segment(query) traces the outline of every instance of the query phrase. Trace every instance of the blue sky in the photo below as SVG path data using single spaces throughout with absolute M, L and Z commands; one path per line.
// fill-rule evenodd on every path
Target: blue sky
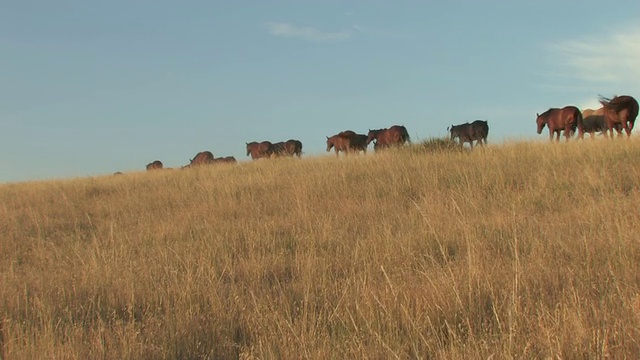
M 302 140 L 306 156 L 325 156 L 325 137 L 348 128 L 365 134 L 368 129 L 404 124 L 414 140 L 445 136 L 447 126 L 477 119 L 489 120 L 491 143 L 524 138 L 547 139 L 535 133 L 535 114 L 555 106 L 576 105 L 582 108 L 597 106 L 597 95 L 627 94 L 640 98 L 640 1 L 611 2 L 593 1 L 249 1 L 81 0 L 43 1 L 24 0 L 3 2 L 0 12 L 0 182 L 9 182 L 89 176 L 143 170 L 146 164 L 159 158 L 168 168 L 184 165 L 199 151 L 210 150 L 217 156 L 234 156 L 241 161 L 249 161 L 244 152 L 245 142 L 256 140 L 282 141 L 292 138 Z

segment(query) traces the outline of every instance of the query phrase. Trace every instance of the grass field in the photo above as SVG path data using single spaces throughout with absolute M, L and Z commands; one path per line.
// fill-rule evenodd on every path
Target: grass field
M 133 173 L 117 176 L 0 185 L 0 354 L 3 359 L 69 358 L 88 359 L 233 359 L 540 358 L 636 358 L 640 353 L 640 141 L 602 140 L 553 144 L 520 142 L 462 151 L 433 151 L 426 145 L 364 156 L 265 160 L 229 166 Z

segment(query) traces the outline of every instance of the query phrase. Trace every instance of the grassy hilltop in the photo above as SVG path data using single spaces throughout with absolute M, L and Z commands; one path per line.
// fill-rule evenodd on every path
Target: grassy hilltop
M 65 358 L 95 359 L 222 358 L 264 359 L 417 358 L 634 358 L 640 353 L 640 143 L 636 140 L 601 140 L 563 143 L 516 143 L 464 151 L 427 152 L 415 147 L 336 160 L 333 156 L 302 159 L 280 159 L 198 169 L 148 172 L 94 178 L 0 185 L 0 357 L 4 359 Z

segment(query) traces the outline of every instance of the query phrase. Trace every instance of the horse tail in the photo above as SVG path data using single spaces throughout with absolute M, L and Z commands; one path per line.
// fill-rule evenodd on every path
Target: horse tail
M 407 127 L 402 126 L 401 129 L 401 139 L 402 143 L 406 143 L 405 142 L 410 144 L 411 142 L 411 140 L 408 132 L 406 128 Z
M 403 141 L 408 143 L 411 144 L 411 139 L 408 132 L 405 131 L 403 135 Z
M 584 126 L 583 118 L 582 113 L 577 107 L 574 114 L 574 115 L 576 118 L 576 127 L 577 127 L 579 131 L 583 132 L 585 127 Z

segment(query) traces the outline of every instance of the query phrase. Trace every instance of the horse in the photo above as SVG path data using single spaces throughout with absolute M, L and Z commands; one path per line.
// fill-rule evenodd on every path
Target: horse
M 605 118 L 603 114 L 598 115 L 591 115 L 583 117 L 582 121 L 578 124 L 578 138 L 583 139 L 584 137 L 584 133 L 587 132 L 590 134 L 591 139 L 594 139 L 594 133 L 599 131 L 601 135 L 607 135 L 608 128 L 605 122 Z M 618 123 L 619 124 L 614 124 L 614 128 L 621 134 L 622 125 Z M 585 113 L 583 110 L 583 114 Z
M 551 141 L 553 141 L 554 132 L 556 135 L 556 141 L 559 141 L 560 136 L 560 132 L 564 130 L 564 135 L 567 141 L 576 129 L 578 125 L 582 120 L 582 114 L 578 108 L 574 106 L 566 106 L 562 108 L 551 108 L 543 113 L 537 115 L 536 121 L 537 125 L 537 133 L 540 135 L 545 125 L 549 127 L 549 136 Z
M 583 119 L 593 115 L 602 115 L 604 114 L 604 110 L 601 106 L 601 108 L 595 110 L 591 109 L 583 109 L 582 111 L 582 115 Z
M 337 158 L 339 155 L 340 150 L 346 154 L 351 150 L 351 138 L 349 133 L 345 134 L 345 131 L 327 138 L 326 142 L 327 144 L 326 152 L 330 152 L 333 147 Z M 350 132 L 354 134 L 354 132 Z
M 275 156 L 283 156 L 287 155 L 285 147 L 285 142 L 275 142 L 277 143 L 272 143 L 272 148 L 271 146 L 272 152 L 272 154 Z
M 212 164 L 233 164 L 237 163 L 237 160 L 232 156 L 225 156 L 227 157 L 222 157 L 216 158 L 212 160 Z
M 451 140 L 459 139 L 461 148 L 465 142 L 469 142 L 472 149 L 473 147 L 473 142 L 477 140 L 477 145 L 486 145 L 489 131 L 488 121 L 476 120 L 473 122 L 456 125 L 446 128 L 450 133 Z
M 365 155 L 367 150 L 368 145 L 367 140 L 368 136 L 363 134 L 355 134 L 350 138 L 350 142 L 349 146 L 350 150 L 354 152 L 362 151 Z
M 204 151 L 196 154 L 194 158 L 190 160 L 190 162 L 189 166 L 196 166 L 212 164 L 214 160 L 214 155 L 209 151 Z
M 154 161 L 146 165 L 146 169 L 147 171 L 154 170 L 158 170 L 163 168 L 163 164 L 161 161 L 157 160 Z
M 372 130 L 370 128 L 367 137 L 367 145 L 375 140 L 374 149 L 375 150 L 386 148 L 392 146 L 398 146 L 402 145 L 407 142 L 410 142 L 410 138 L 406 127 L 399 125 L 394 125 L 389 128 L 380 129 Z
M 600 96 L 600 102 L 603 106 L 604 112 L 604 121 L 610 136 L 613 137 L 613 129 L 616 124 L 620 124 L 629 138 L 639 111 L 639 106 L 637 100 L 630 96 L 626 95 L 621 96 L 615 96 L 611 99 Z M 616 129 L 620 137 L 622 134 L 621 129 Z
M 301 157 L 302 151 L 303 146 L 301 141 L 293 139 L 289 139 L 291 140 L 286 141 L 284 147 L 285 145 L 285 151 L 288 155 L 292 156 L 296 156 L 299 158 Z
M 246 143 L 247 156 L 251 155 L 252 159 L 255 160 L 262 158 L 266 158 L 271 157 L 274 153 L 274 149 L 272 143 L 268 141 L 263 141 L 259 143 L 255 142 Z
M 302 143 L 298 140 L 291 139 L 284 142 L 272 143 L 273 154 L 276 156 L 296 156 L 301 157 L 302 149 Z

